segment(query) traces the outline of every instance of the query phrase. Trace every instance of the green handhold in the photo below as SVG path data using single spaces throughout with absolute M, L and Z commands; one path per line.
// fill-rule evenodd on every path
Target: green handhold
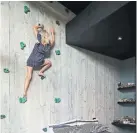
M 46 132 L 47 132 L 47 128 L 43 128 L 43 131 Z
M 30 9 L 26 6 L 24 6 L 24 13 L 28 14 L 26 13 L 30 12 Z
M 62 99 L 58 98 L 53 99 L 55 100 L 55 103 L 60 103 L 62 101 L 60 100 Z
M 4 72 L 7 73 L 11 72 L 8 70 L 10 69 L 5 68 L 4 67 Z
M 60 50 L 56 50 L 55 53 L 56 51 L 56 55 L 60 55 L 60 53 L 61 55 Z
M 26 47 L 26 44 L 24 42 L 20 42 L 20 46 L 23 51 L 24 47 Z
M 7 117 L 5 115 L 1 115 L 1 119 L 3 119 Z

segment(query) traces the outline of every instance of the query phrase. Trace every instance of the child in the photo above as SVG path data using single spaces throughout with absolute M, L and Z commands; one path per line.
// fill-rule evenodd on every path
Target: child
M 42 27 L 40 24 L 39 26 L 35 25 L 33 28 L 35 36 L 37 37 L 38 43 L 36 43 L 34 47 L 32 52 L 27 61 L 27 67 L 26 65 L 27 71 L 25 81 L 24 88 L 24 92 L 22 100 L 21 98 L 23 104 L 24 103 L 27 101 L 27 94 L 29 86 L 29 85 L 31 81 L 33 70 L 36 66 L 36 68 L 38 67 L 42 67 L 39 72 L 39 76 L 44 76 L 44 71 L 51 67 L 52 64 L 50 60 L 46 59 L 45 60 L 46 56 L 47 51 L 49 54 L 49 52 L 54 45 L 55 39 L 55 35 L 54 30 L 52 27 L 49 34 L 46 30 L 43 29 L 43 30 L 39 32 L 39 29 L 44 27 Z

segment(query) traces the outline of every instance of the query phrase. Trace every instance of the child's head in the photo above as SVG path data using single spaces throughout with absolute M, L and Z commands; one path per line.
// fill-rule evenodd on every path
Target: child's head
M 47 31 L 45 30 L 43 30 L 40 32 L 41 36 L 41 40 L 42 44 L 44 44 L 48 43 L 48 39 L 49 35 Z

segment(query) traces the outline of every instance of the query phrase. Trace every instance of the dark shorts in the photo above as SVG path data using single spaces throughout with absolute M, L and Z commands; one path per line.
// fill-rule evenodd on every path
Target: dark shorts
M 40 61 L 37 61 L 30 58 L 28 58 L 27 62 L 27 66 L 29 66 L 35 68 L 41 67 L 44 63 L 44 60 Z
M 33 50 L 29 57 L 27 61 L 27 66 L 34 67 L 32 68 L 39 67 L 42 65 L 43 65 L 45 58 L 45 52 L 43 51 L 44 47 L 42 44 L 38 43 L 37 42 L 34 46 Z

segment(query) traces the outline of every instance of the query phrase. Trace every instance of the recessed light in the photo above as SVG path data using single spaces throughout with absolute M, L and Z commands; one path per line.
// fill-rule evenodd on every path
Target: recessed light
M 118 40 L 122 40 L 122 37 L 120 36 L 119 35 Z

